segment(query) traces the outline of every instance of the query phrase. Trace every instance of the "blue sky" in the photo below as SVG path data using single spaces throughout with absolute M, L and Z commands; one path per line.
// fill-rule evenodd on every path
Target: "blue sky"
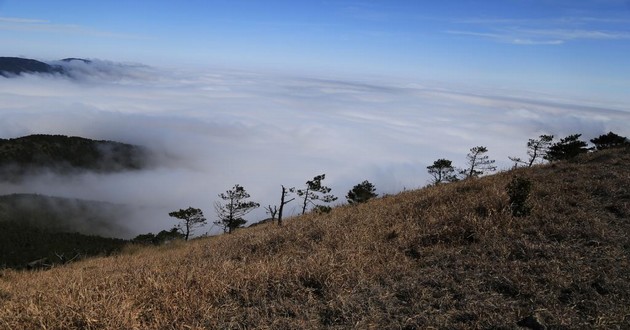
M 202 66 L 274 69 L 311 73 L 383 75 L 456 82 L 579 95 L 587 94 L 604 99 L 628 101 L 624 96 L 630 79 L 630 0 L 555 1 L 547 0 L 459 1 L 341 1 L 333 0 L 311 1 L 255 1 L 233 0 L 148 1 L 0 0 L 0 42 L 5 56 L 23 56 L 45 59 L 73 56 L 173 66 Z

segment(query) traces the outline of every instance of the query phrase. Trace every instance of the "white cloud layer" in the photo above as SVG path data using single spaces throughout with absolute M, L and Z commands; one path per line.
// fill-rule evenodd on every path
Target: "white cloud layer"
M 426 167 L 439 158 L 448 158 L 461 167 L 470 147 L 484 145 L 504 169 L 510 166 L 507 156 L 524 156 L 526 140 L 542 134 L 566 135 L 581 132 L 586 140 L 611 130 L 626 136 L 630 112 L 610 108 L 606 105 L 562 100 L 545 95 L 419 84 L 314 78 L 232 71 L 217 72 L 184 72 L 97 61 L 91 65 L 73 62 L 74 78 L 30 75 L 11 79 L 0 78 L 0 137 L 9 138 L 38 133 L 69 135 L 111 140 L 143 145 L 162 155 L 160 166 L 145 171 L 114 174 L 82 174 L 70 178 L 44 174 L 21 184 L 1 184 L 0 193 L 34 193 L 128 204 L 138 207 L 139 211 L 127 220 L 134 234 L 167 229 L 176 223 L 166 213 L 190 206 L 201 208 L 211 223 L 215 218 L 212 206 L 218 194 L 239 183 L 262 205 L 278 204 L 281 185 L 300 186 L 315 175 L 326 173 L 325 182 L 341 200 L 352 186 L 364 180 L 374 182 L 380 194 L 421 187 L 427 183 Z M 250 223 L 266 217 L 262 207 L 247 217 Z M 287 209 L 289 216 L 299 211 L 294 201 Z M 209 226 L 200 232 L 218 229 Z

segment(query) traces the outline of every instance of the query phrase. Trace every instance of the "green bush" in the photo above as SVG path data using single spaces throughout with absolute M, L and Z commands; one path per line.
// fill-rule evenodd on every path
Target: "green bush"
M 526 203 L 529 197 L 531 190 L 532 183 L 529 179 L 515 176 L 507 186 L 506 188 L 509 196 L 509 205 L 513 216 L 520 217 L 529 215 L 531 211 L 531 206 Z

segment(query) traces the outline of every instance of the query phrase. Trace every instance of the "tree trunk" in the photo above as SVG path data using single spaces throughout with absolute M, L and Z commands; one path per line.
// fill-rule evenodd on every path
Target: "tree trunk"
M 281 201 L 280 206 L 278 213 L 278 225 L 281 226 L 282 224 L 282 220 L 283 210 L 285 203 L 286 188 L 284 186 L 280 186 L 282 187 Z
M 304 215 L 306 210 L 309 194 L 309 189 L 311 188 L 307 188 L 307 189 L 304 195 L 304 199 L 302 211 L 302 215 Z

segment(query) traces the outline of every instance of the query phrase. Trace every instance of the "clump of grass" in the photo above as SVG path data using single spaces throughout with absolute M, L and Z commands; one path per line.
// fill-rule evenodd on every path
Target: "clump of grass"
M 2 271 L 0 278 L 0 329 L 235 329 L 252 328 L 275 329 L 339 329 L 343 328 L 406 329 L 438 328 L 447 329 L 510 329 L 529 322 L 550 328 L 630 328 L 630 265 L 627 252 L 630 245 L 630 151 L 625 149 L 583 155 L 575 162 L 536 167 L 374 199 L 362 205 L 337 207 L 327 214 L 312 213 L 286 221 L 283 227 L 265 224 L 226 235 L 159 247 L 134 248 L 118 255 L 91 259 L 39 272 Z M 527 202 L 531 207 L 529 216 L 515 219 L 510 208 L 510 197 L 506 189 L 515 174 L 533 181 Z

